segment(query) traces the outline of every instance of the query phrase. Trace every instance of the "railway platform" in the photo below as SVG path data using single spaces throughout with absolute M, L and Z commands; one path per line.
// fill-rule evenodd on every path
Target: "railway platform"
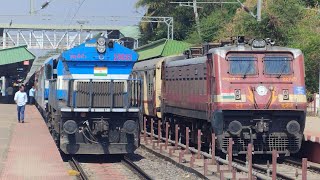
M 308 141 L 314 142 L 316 143 L 320 143 L 320 118 L 318 117 L 314 117 L 308 116 L 306 120 L 306 124 L 304 132 L 305 140 Z
M 304 133 L 305 142 L 303 142 L 301 150 L 301 156 L 304 156 L 308 158 L 308 160 L 309 160 L 315 163 L 320 163 L 320 156 L 318 155 L 320 151 L 320 118 L 318 117 L 314 117 L 308 116 L 306 120 L 306 124 L 305 128 Z
M 37 180 L 38 179 L 62 179 L 60 180 L 73 179 L 68 174 L 68 168 L 61 158 L 58 150 L 40 114 L 35 106 L 26 105 L 25 114 L 25 123 L 18 123 L 16 115 L 16 105 L 12 104 L 0 104 L 0 175 L 0 179 L 10 180 L 29 179 Z

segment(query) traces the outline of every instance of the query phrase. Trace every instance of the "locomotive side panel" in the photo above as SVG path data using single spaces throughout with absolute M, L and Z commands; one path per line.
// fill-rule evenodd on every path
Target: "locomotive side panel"
M 205 56 L 200 58 L 191 59 L 185 60 L 175 61 L 167 63 L 164 72 L 164 76 L 165 82 L 163 94 L 164 100 L 164 113 L 173 114 L 186 117 L 192 117 L 207 120 L 207 105 L 208 101 L 207 88 L 207 73 L 206 60 Z

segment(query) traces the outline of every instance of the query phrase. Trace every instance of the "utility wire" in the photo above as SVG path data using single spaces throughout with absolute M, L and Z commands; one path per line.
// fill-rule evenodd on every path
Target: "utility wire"
M 72 23 L 72 22 L 79 11 L 81 7 L 85 1 L 86 0 L 83 0 L 78 7 L 70 22 L 69 25 L 69 27 Z

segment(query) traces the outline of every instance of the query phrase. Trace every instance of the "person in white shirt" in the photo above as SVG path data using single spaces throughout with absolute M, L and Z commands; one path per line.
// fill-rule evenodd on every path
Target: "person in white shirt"
M 15 101 L 17 105 L 18 117 L 18 122 L 22 121 L 23 124 L 24 122 L 24 116 L 25 106 L 28 100 L 26 92 L 24 92 L 24 86 L 20 86 L 19 89 L 20 90 L 16 92 L 14 97 L 14 101 Z
M 33 85 L 32 87 L 29 91 L 29 103 L 32 105 L 34 102 L 34 97 L 35 89 Z

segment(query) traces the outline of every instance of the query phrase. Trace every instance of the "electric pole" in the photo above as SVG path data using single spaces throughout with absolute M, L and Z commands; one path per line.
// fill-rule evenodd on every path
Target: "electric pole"
M 197 32 L 198 30 L 198 35 L 201 40 L 202 40 L 201 35 L 201 33 L 200 22 L 198 13 L 197 0 L 193 0 L 193 9 L 195 17 Z
M 252 11 L 251 12 L 249 8 L 244 5 L 244 4 L 239 1 L 241 0 L 237 0 L 240 5 L 241 5 L 242 9 L 248 13 L 253 17 L 259 22 L 261 21 L 261 14 L 262 4 L 262 0 L 258 0 L 257 3 L 257 12 L 256 16 Z
M 261 20 L 261 14 L 262 4 L 262 0 L 258 0 L 257 5 L 257 21 L 260 22 Z
M 29 11 L 30 15 L 32 15 L 34 14 L 34 0 L 30 0 L 30 13 Z
M 238 2 L 226 1 L 222 1 L 220 0 L 220 2 L 197 2 L 197 0 L 193 0 L 192 2 L 169 2 L 172 4 L 179 4 L 179 6 L 181 6 L 192 7 L 194 12 L 195 19 L 197 31 L 199 36 L 200 40 L 202 40 L 201 33 L 200 21 L 198 13 L 198 8 L 202 8 L 200 7 L 198 7 L 197 4 L 222 4 L 220 5 L 225 4 L 239 4 Z

